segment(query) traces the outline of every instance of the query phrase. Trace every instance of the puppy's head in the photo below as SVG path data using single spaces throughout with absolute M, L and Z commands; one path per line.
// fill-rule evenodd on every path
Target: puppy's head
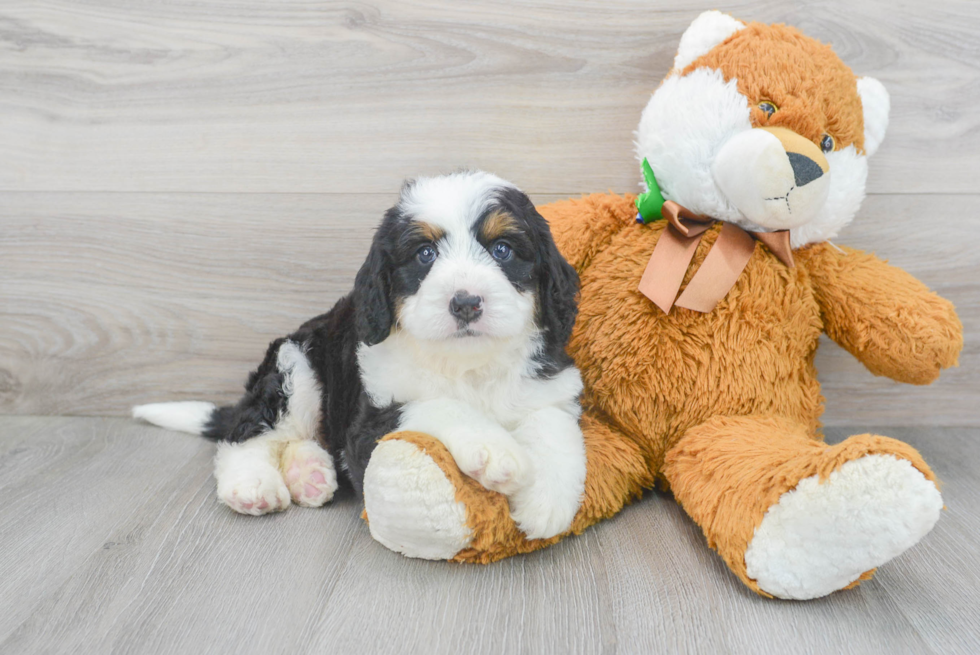
M 577 275 L 557 251 L 547 224 L 524 193 L 506 181 L 484 172 L 467 172 L 407 182 L 397 205 L 388 211 L 375 236 L 369 254 L 355 281 L 358 339 L 370 346 L 385 340 L 397 328 L 424 345 L 478 350 L 493 348 L 502 341 L 539 336 L 546 351 L 562 350 L 569 339 L 576 312 Z

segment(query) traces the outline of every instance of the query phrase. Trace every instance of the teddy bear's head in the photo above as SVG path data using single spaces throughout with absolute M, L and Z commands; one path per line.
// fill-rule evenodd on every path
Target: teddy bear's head
M 889 97 L 881 83 L 871 77 L 856 77 L 831 48 L 784 25 L 747 24 L 713 10 L 700 15 L 683 34 L 671 73 L 648 101 L 635 136 L 639 160 L 648 159 L 664 197 L 698 213 L 756 231 L 790 230 L 793 248 L 831 238 L 852 219 L 865 195 L 868 157 L 878 150 L 888 123 Z

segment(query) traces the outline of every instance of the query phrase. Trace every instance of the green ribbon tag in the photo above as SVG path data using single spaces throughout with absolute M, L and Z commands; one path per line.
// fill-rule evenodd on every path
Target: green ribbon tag
M 662 210 L 665 200 L 656 179 L 653 171 L 646 158 L 643 159 L 642 166 L 643 175 L 649 191 L 641 194 L 636 198 L 635 203 L 638 211 L 637 222 L 647 224 L 653 221 L 663 219 Z

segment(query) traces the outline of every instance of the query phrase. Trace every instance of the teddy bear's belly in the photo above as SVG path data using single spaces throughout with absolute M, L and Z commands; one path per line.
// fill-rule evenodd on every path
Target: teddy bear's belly
M 800 267 L 789 269 L 760 245 L 734 287 L 714 311 L 706 314 L 675 307 L 666 315 L 636 289 L 662 228 L 637 226 L 623 230 L 582 274 L 579 315 L 569 348 L 583 375 L 586 403 L 608 416 L 615 416 L 620 427 L 639 442 L 655 464 L 681 433 L 714 415 L 774 414 L 793 418 L 815 430 L 823 402 L 812 361 L 821 329 L 820 314 L 805 271 Z M 717 229 L 706 233 L 686 278 L 686 284 L 716 238 Z

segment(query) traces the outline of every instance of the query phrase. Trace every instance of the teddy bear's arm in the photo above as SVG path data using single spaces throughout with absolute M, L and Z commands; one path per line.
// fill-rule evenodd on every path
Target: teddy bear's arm
M 962 325 L 952 304 L 931 291 L 921 282 L 906 272 L 870 254 L 847 248 L 839 249 L 826 242 L 797 252 L 797 259 L 808 271 L 821 309 L 825 332 L 866 366 L 874 374 L 913 384 L 928 384 L 936 379 L 942 369 L 955 365 L 963 344 Z
M 558 201 L 536 208 L 548 222 L 558 249 L 574 268 L 580 272 L 586 268 L 593 258 L 616 233 L 635 220 L 636 210 L 633 196 L 622 196 L 614 194 L 593 194 L 577 198 Z

